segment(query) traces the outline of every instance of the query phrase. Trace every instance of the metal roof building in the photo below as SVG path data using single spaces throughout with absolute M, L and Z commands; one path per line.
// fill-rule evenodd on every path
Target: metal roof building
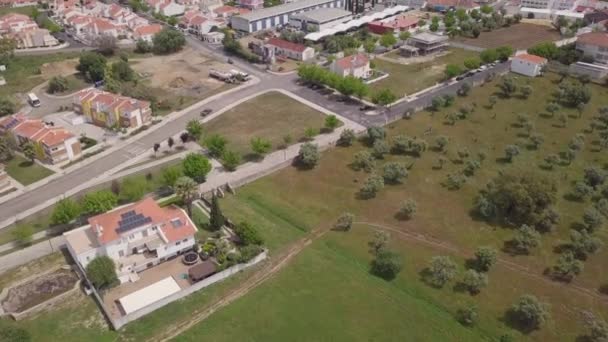
M 230 21 L 233 29 L 250 33 L 265 29 L 272 28 L 281 25 L 287 24 L 291 15 L 305 12 L 321 8 L 343 8 L 345 4 L 343 0 L 300 0 L 294 2 L 253 11 L 247 14 L 231 17 Z

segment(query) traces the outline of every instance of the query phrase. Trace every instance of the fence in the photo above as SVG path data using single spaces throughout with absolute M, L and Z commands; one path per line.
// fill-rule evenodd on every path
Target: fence
M 58 236 L 51 239 L 35 244 L 31 246 L 0 257 L 0 273 L 7 271 L 7 270 L 27 263 L 34 260 L 58 251 L 65 246 L 66 242 L 63 236 Z
M 125 316 L 117 318 L 113 318 L 103 304 L 103 301 L 95 289 L 92 291 L 94 296 L 97 300 L 105 315 L 109 320 L 113 328 L 117 330 L 123 326 L 152 312 L 175 301 L 183 298 L 193 293 L 231 276 L 266 259 L 268 257 L 266 249 L 247 263 L 243 264 L 238 264 L 213 275 L 186 288 L 174 294 L 164 298 L 156 302 Z

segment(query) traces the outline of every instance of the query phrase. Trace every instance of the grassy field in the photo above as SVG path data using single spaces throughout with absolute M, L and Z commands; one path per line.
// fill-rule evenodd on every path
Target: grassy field
M 489 32 L 482 32 L 478 38 L 456 37 L 455 41 L 478 47 L 487 48 L 494 48 L 507 45 L 517 49 L 526 49 L 537 44 L 542 42 L 559 40 L 561 36 L 558 31 L 551 27 L 527 23 L 521 23 L 504 28 L 500 28 Z
M 15 155 L 13 158 L 5 163 L 7 174 L 23 185 L 28 185 L 40 180 L 52 174 L 54 172 L 36 163 L 32 163 L 19 155 Z
M 477 53 L 460 49 L 450 49 L 450 53 L 436 58 L 431 61 L 427 62 L 404 65 L 387 61 L 377 58 L 374 60 L 377 69 L 389 73 L 389 77 L 374 83 L 370 85 L 372 92 L 385 88 L 392 90 L 398 97 L 402 97 L 406 95 L 412 94 L 441 82 L 444 78 L 444 69 L 447 64 L 455 64 L 462 67 L 463 61 L 468 58 L 477 56 Z M 385 55 L 387 58 L 399 59 L 398 51 Z
M 404 185 L 388 185 L 372 200 L 361 200 L 356 193 L 368 174 L 349 168 L 354 152 L 367 148 L 362 144 L 347 148 L 337 148 L 323 155 L 319 166 L 310 172 L 289 168 L 239 189 L 239 197 L 254 198 L 256 203 L 265 203 L 270 216 L 288 212 L 313 226 L 332 223 L 345 210 L 354 213 L 359 224 L 353 232 L 344 234 L 330 232 L 270 281 L 185 334 L 177 340 L 192 340 L 204 331 L 211 340 L 238 339 L 263 340 L 319 340 L 327 336 L 332 340 L 390 340 L 404 331 L 414 335 L 416 329 L 429 334 L 413 340 L 494 340 L 506 332 L 517 340 L 554 341 L 570 341 L 587 332 L 583 311 L 591 312 L 604 318 L 608 318 L 608 310 L 601 301 L 575 288 L 582 288 L 593 293 L 608 280 L 604 265 L 608 252 L 606 248 L 586 260 L 583 272 L 569 285 L 552 281 L 542 273 L 557 260 L 555 248 L 567 240 L 571 227 L 578 222 L 587 203 L 572 202 L 564 198 L 573 182 L 580 179 L 583 168 L 589 165 L 605 165 L 608 159 L 595 145 L 597 134 L 588 131 L 590 121 L 607 94 L 606 87 L 591 86 L 592 103 L 585 108 L 580 119 L 576 110 L 562 109 L 569 117 L 567 125 L 562 128 L 557 119 L 542 114 L 557 87 L 557 76 L 551 74 L 537 79 L 518 78 L 519 85 L 530 83 L 534 90 L 529 101 L 516 97 L 500 100 L 493 109 L 487 109 L 488 97 L 497 92 L 494 82 L 476 89 L 468 97 L 458 99 L 455 105 L 438 113 L 421 112 L 412 119 L 395 122 L 388 130 L 389 137 L 400 133 L 423 138 L 432 144 L 436 135 L 447 135 L 450 140 L 447 154 L 427 150 L 420 158 L 390 155 L 377 164 L 396 160 L 414 164 Z M 453 290 L 452 284 L 439 291 L 421 282 L 420 274 L 433 255 L 450 255 L 463 267 L 465 258 L 478 246 L 489 245 L 499 250 L 513 235 L 512 229 L 475 220 L 469 213 L 478 192 L 501 171 L 532 169 L 559 180 L 560 186 L 556 207 L 561 216 L 558 229 L 542 236 L 542 246 L 526 256 L 514 256 L 500 252 L 501 263 L 489 273 L 490 286 L 474 297 Z M 369 224 L 392 228 L 394 247 L 402 257 L 405 269 L 394 282 L 386 284 L 367 275 L 369 258 L 366 242 L 370 240 Z M 505 324 L 505 312 L 519 296 L 528 293 L 533 294 L 551 305 L 551 320 L 539 331 L 523 334 Z M 441 185 L 447 175 L 463 168 L 459 162 L 449 162 L 440 170 L 435 168 L 439 156 L 455 161 L 457 151 L 467 148 L 473 156 L 483 151 L 487 156 L 481 168 L 460 190 L 450 191 Z M 586 131 L 586 147 L 570 166 L 560 166 L 552 171 L 540 169 L 544 156 L 564 150 L 572 136 Z M 546 142 L 537 150 L 527 150 L 523 129 L 514 127 L 517 114 L 527 113 Z M 480 319 L 477 327 L 465 330 L 454 324 L 453 314 L 469 303 L 479 307 Z M 404 222 L 395 217 L 400 202 L 408 198 L 416 199 L 419 209 L 414 219 Z M 467 120 L 459 121 L 453 126 L 445 124 L 445 115 L 464 105 L 474 106 L 475 111 Z M 523 152 L 511 163 L 504 164 L 504 146 L 519 143 Z M 426 311 L 410 309 L 421 300 Z M 412 242 L 411 235 L 433 243 Z M 597 235 L 606 242 L 606 229 Z M 398 312 L 403 307 L 411 317 Z M 411 319 L 416 328 L 407 329 Z M 383 335 L 388 330 L 394 335 Z
M 219 134 L 225 137 L 229 142 L 228 148 L 233 150 L 245 157 L 251 153 L 250 140 L 255 137 L 260 137 L 270 140 L 274 150 L 282 144 L 284 135 L 290 135 L 294 142 L 304 138 L 304 131 L 308 128 L 313 128 L 319 130 L 323 127 L 325 115 L 285 95 L 271 91 L 240 104 L 207 123 L 204 127 L 206 134 Z
M 10 13 L 15 13 L 22 14 L 30 16 L 32 15 L 34 10 L 37 6 L 25 6 L 21 7 L 1 7 L 0 10 L 0 16 L 3 16 Z
M 26 93 L 36 86 L 45 81 L 41 74 L 40 68 L 43 64 L 48 63 L 61 61 L 78 57 L 80 53 L 57 53 L 53 54 L 36 56 L 15 56 L 7 66 L 7 70 L 2 73 L 7 83 L 5 86 L 0 87 L 0 97 L 7 96 L 11 97 Z

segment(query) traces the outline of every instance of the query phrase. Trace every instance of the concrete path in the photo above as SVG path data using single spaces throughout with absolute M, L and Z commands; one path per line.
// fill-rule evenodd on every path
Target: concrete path
M 10 269 L 24 264 L 47 255 L 58 251 L 65 246 L 65 240 L 63 236 L 60 236 L 35 244 L 31 246 L 0 257 L 0 274 Z

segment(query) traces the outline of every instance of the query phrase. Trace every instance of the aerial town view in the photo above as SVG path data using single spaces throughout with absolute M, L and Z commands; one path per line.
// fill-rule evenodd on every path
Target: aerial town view
M 381 341 L 608 342 L 608 1 L 596 0 L 0 0 L 0 342 L 145 341 Z

